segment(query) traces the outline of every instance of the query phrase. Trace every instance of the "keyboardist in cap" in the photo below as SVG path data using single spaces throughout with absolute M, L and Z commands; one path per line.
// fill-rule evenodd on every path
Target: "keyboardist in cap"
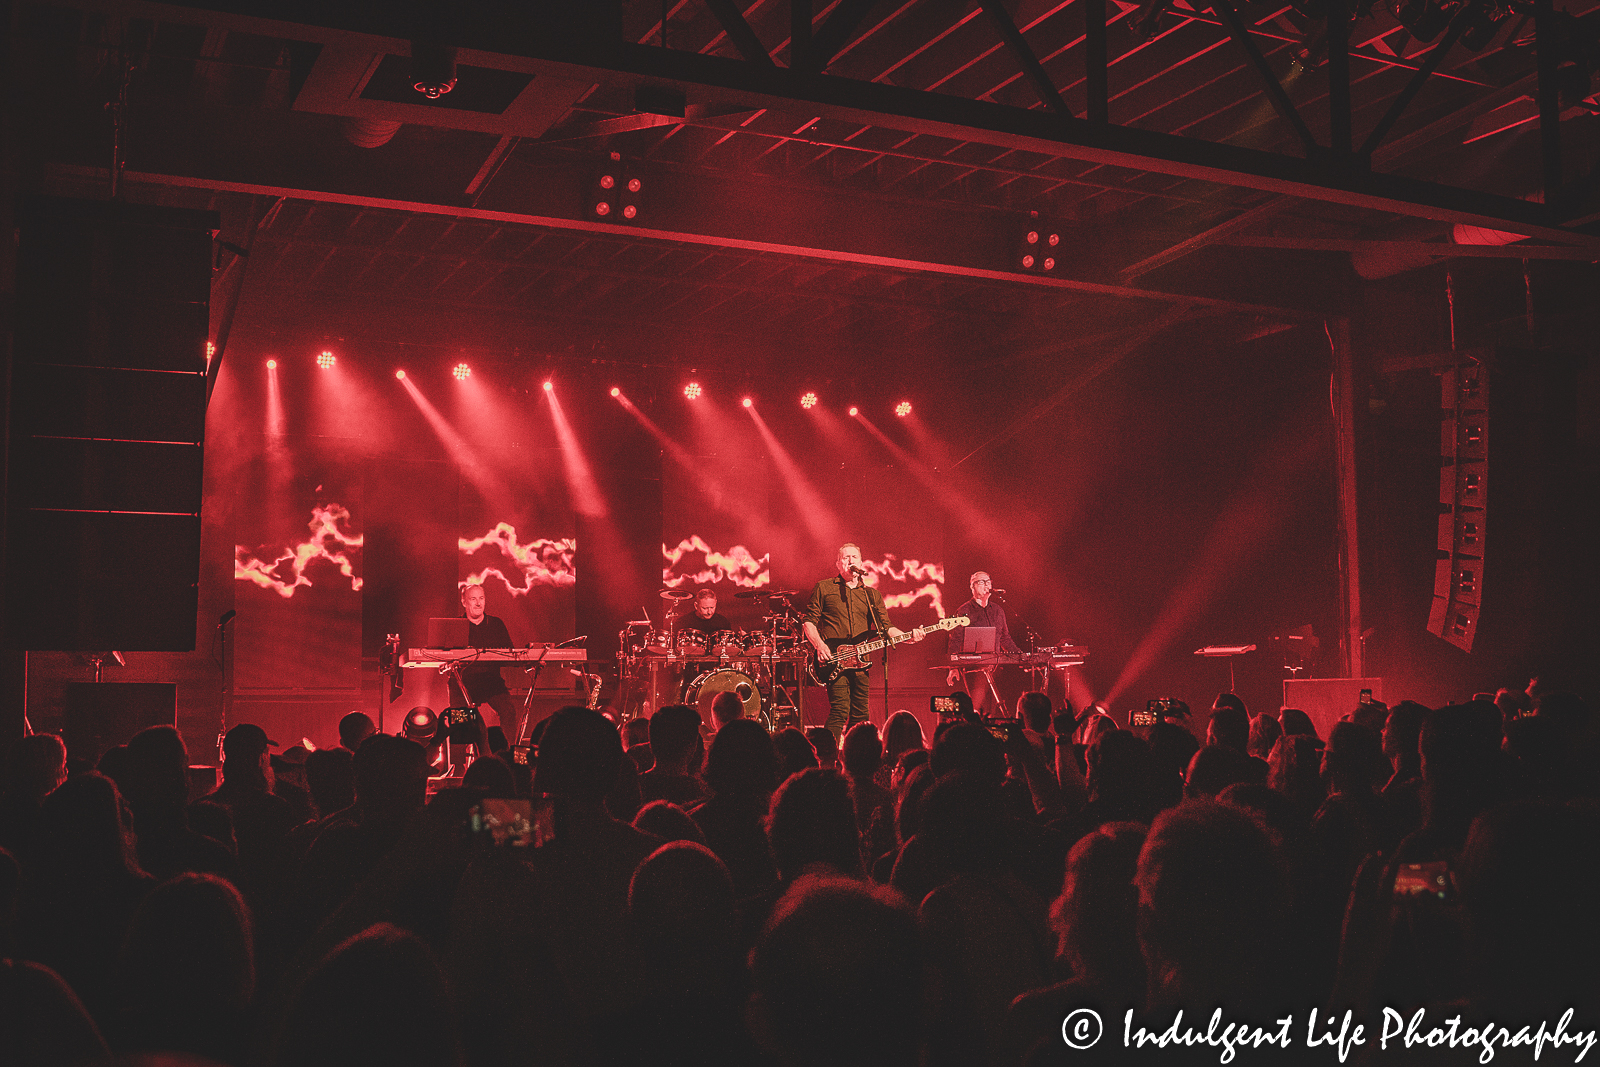
M 972 627 L 994 627 L 994 651 L 1001 653 L 1016 653 L 1022 651 L 1010 635 L 1004 606 L 991 602 L 993 583 L 988 572 L 978 571 L 971 575 L 968 583 L 973 597 L 955 610 L 954 615 L 968 617 Z M 949 669 L 946 683 L 952 687 L 963 686 L 978 705 L 999 702 L 999 708 L 986 708 L 992 713 L 1005 714 L 1005 700 L 997 700 L 991 692 L 995 668 L 991 666 L 981 669 L 982 678 L 965 678 L 964 673 L 980 674 L 980 668 L 967 673 L 958 668 Z M 966 628 L 957 628 L 949 634 L 949 651 L 952 656 L 963 651 Z
M 515 722 L 515 707 L 498 664 L 462 664 L 459 674 L 468 691 L 471 701 L 479 706 L 486 726 L 491 727 Z M 501 618 L 486 614 L 486 592 L 481 584 L 468 584 L 462 589 L 461 600 L 464 616 L 470 623 L 468 645 L 473 648 L 491 648 L 506 649 L 512 647 L 509 631 Z M 452 706 L 465 706 L 468 698 L 462 694 L 455 678 L 449 679 Z

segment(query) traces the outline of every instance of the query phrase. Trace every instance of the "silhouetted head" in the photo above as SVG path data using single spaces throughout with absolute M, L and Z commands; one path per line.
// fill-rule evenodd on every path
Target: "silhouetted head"
M 659 765 L 674 765 L 689 758 L 696 746 L 703 721 L 698 711 L 686 705 L 667 705 L 658 709 L 649 720 L 649 734 L 652 751 Z
M 885 723 L 883 731 L 883 751 L 884 761 L 891 766 L 895 765 L 905 752 L 925 748 L 925 739 L 920 722 L 912 712 L 903 709 L 893 713 Z
M 847 775 L 854 780 L 866 780 L 876 774 L 882 763 L 883 751 L 876 729 L 869 723 L 862 722 L 852 727 L 845 736 L 840 755 Z
M 353 752 L 369 737 L 377 732 L 376 726 L 370 716 L 361 711 L 352 711 L 341 718 L 338 727 L 340 743 L 343 747 Z
M 1044 733 L 1049 730 L 1053 708 L 1050 698 L 1045 693 L 1034 691 L 1023 693 L 1018 699 L 1017 704 L 1018 716 L 1022 719 L 1027 729 L 1039 733 Z
M 825 769 L 836 765 L 838 758 L 838 741 L 830 730 L 823 726 L 812 726 L 804 731 L 807 738 L 812 744 L 817 755 L 819 766 Z
M 17 739 L 12 745 L 9 760 L 9 769 L 5 784 L 5 794 L 37 803 L 66 780 L 66 749 L 61 737 L 51 733 L 37 733 Z
M 341 943 L 316 964 L 296 993 L 281 1029 L 273 1062 L 280 1067 L 343 1067 L 357 1063 L 383 1064 L 387 1067 L 459 1067 L 462 1061 L 452 1006 L 444 975 L 432 952 L 419 937 L 383 922 Z
M 811 743 L 800 729 L 793 727 L 787 727 L 772 735 L 772 741 L 779 758 L 780 767 L 778 776 L 781 780 L 806 769 L 818 766 L 817 754 Z
M 569 706 L 558 710 L 550 717 L 541 741 L 534 779 L 536 791 L 585 803 L 600 803 L 616 782 L 624 755 L 616 727 L 600 713 L 581 707 Z
M 1286 708 L 1280 712 L 1279 721 L 1284 735 L 1304 735 L 1314 737 L 1318 737 L 1316 729 L 1309 716 L 1302 709 Z
M 345 747 L 315 750 L 307 756 L 306 765 L 307 786 L 319 814 L 327 815 L 350 806 L 355 800 L 354 754 Z
M 919 1062 L 922 1047 L 923 955 L 915 915 L 895 891 L 849 879 L 808 876 L 799 880 L 776 906 L 750 958 L 755 994 L 752 1009 L 756 1033 L 781 1062 L 807 1067 L 911 1067 Z
M 1191 799 L 1214 797 L 1223 790 L 1234 784 L 1258 779 L 1261 764 L 1253 762 L 1243 751 L 1224 744 L 1217 743 L 1204 746 L 1196 752 L 1187 768 L 1184 787 L 1184 798 Z
M 1138 891 L 1134 883 L 1140 852 L 1146 839 L 1146 828 L 1138 823 L 1114 822 L 1105 824 L 1078 841 L 1069 853 L 1062 889 L 1051 910 L 1051 925 L 1057 936 L 1057 953 L 1075 977 L 1118 981 L 1142 990 L 1143 968 L 1137 935 Z
M 708 754 L 704 781 L 716 795 L 768 795 L 776 786 L 777 760 L 770 737 L 761 725 L 751 720 L 737 719 L 717 731 Z
M 188 757 L 181 734 L 173 726 L 157 725 L 141 730 L 128 742 L 123 786 L 126 799 L 143 825 L 180 815 L 188 799 Z
M 714 977 L 733 973 L 740 965 L 737 931 L 738 910 L 732 880 L 726 866 L 703 844 L 675 841 L 663 845 L 641 862 L 632 877 L 628 893 L 627 928 L 648 973 L 657 977 Z
M 1275 976 L 1270 968 L 1286 921 L 1290 882 L 1276 845 L 1262 825 L 1244 811 L 1211 801 L 1193 799 L 1160 814 L 1151 827 L 1138 863 L 1139 935 L 1154 1000 L 1208 1006 L 1227 996 L 1231 1005 L 1268 993 Z
M 1263 759 L 1268 758 L 1273 746 L 1283 733 L 1281 725 L 1276 717 L 1264 712 L 1251 718 L 1246 750 L 1248 754 Z
M 377 733 L 364 742 L 354 756 L 353 767 L 357 799 L 367 814 L 403 818 L 425 805 L 428 773 L 427 753 L 422 745 L 405 738 Z
M 744 704 L 737 692 L 725 691 L 717 694 L 711 702 L 711 714 L 715 728 L 719 730 L 728 723 L 744 717 Z
M 252 920 L 243 898 L 230 882 L 211 874 L 184 873 L 157 886 L 145 896 L 133 918 L 120 954 L 125 1043 L 133 1049 L 186 1052 L 233 1061 L 243 1052 L 244 1031 L 256 989 Z
M 860 845 L 849 782 L 836 772 L 812 768 L 792 776 L 773 794 L 767 828 L 773 856 L 781 879 L 790 881 L 798 877 L 809 864 L 826 863 L 840 874 L 859 876 L 861 872 Z
M 969 773 L 998 787 L 1005 775 L 1006 764 L 1002 745 L 985 726 L 971 722 L 956 722 L 938 732 L 930 757 L 930 768 L 937 778 L 943 778 L 946 774 L 958 772 Z
M 1224 705 L 1213 710 L 1207 732 L 1207 743 L 1225 745 L 1242 753 L 1246 752 L 1249 743 L 1250 725 L 1248 714 L 1240 707 Z

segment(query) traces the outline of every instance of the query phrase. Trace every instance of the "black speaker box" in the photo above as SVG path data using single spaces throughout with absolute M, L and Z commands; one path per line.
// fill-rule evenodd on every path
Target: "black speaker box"
M 139 731 L 154 725 L 175 725 L 176 685 L 172 683 L 70 683 L 66 690 L 64 731 L 69 757 L 95 764 L 108 749 L 127 742 Z
M 15 331 L 9 410 L 5 528 L 5 646 L 14 649 L 80 651 L 190 651 L 195 644 L 212 235 L 220 223 L 215 212 L 38 197 L 19 203 Z

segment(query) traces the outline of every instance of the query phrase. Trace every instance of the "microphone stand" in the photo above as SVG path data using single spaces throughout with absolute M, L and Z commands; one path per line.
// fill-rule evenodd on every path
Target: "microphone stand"
M 875 625 L 875 631 L 885 643 L 882 651 L 884 719 L 886 723 L 890 715 L 889 684 L 890 680 L 889 663 L 891 647 L 889 643 L 888 621 L 880 615 L 868 593 L 868 606 Z M 864 575 L 861 582 L 865 586 Z

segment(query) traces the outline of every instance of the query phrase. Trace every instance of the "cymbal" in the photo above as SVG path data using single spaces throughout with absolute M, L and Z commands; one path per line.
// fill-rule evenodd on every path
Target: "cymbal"
M 750 589 L 748 590 L 740 590 L 733 595 L 737 599 L 756 599 L 765 598 L 773 594 L 765 590 Z
M 766 594 L 770 597 L 777 598 L 784 598 L 797 597 L 802 595 L 801 591 L 793 590 L 776 590 Z
M 659 594 L 662 599 L 675 601 L 680 600 L 686 600 L 691 598 L 693 594 L 689 590 L 679 589 L 664 589 Z

